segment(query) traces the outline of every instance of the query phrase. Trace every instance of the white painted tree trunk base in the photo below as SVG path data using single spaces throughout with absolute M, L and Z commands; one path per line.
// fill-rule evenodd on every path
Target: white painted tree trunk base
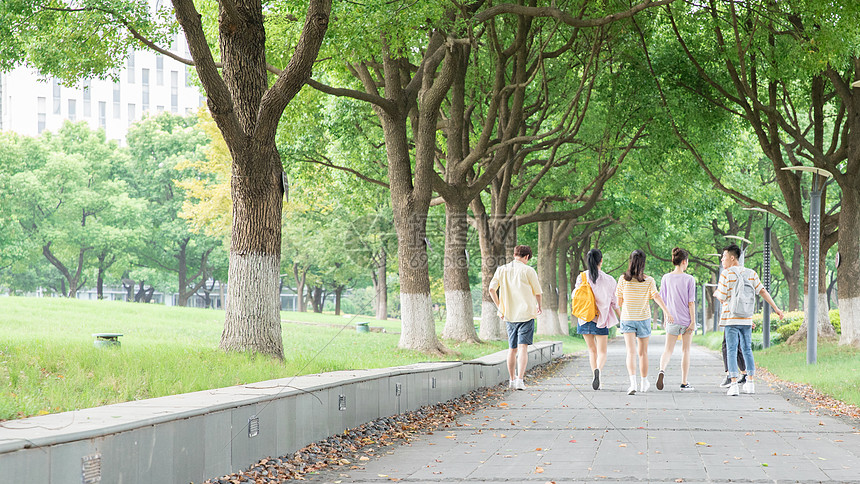
M 279 279 L 280 255 L 242 254 L 230 253 L 228 276 L 230 282 L 225 306 L 225 322 L 220 344 L 221 349 L 228 351 L 251 351 L 284 359 L 280 315 Z
M 504 324 L 497 315 L 497 309 L 494 303 L 490 301 L 482 301 L 482 312 L 479 336 L 482 340 L 491 341 L 506 340 L 507 336 Z
M 841 336 L 839 342 L 842 345 L 849 345 L 860 346 L 860 297 L 852 298 L 839 298 L 839 307 L 841 331 Z
M 445 351 L 435 332 L 431 298 L 429 293 L 421 294 L 412 294 L 400 293 L 401 305 L 401 334 L 398 347 L 408 349 L 425 352 L 440 353 Z
M 536 334 L 545 335 L 560 335 L 559 324 L 557 320 L 557 312 L 553 310 L 546 310 L 537 316 L 537 321 Z
M 472 304 L 471 291 L 455 290 L 445 291 L 446 305 L 446 321 L 443 329 L 442 338 L 465 342 L 478 342 L 478 336 L 474 326 L 474 314 Z
M 570 336 L 570 323 L 569 316 L 566 311 L 559 310 L 557 313 L 558 330 L 560 335 Z

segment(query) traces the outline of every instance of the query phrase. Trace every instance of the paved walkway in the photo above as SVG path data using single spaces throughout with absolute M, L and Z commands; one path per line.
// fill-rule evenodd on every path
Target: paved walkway
M 718 385 L 723 373 L 719 354 L 697 347 L 693 349 L 690 380 L 695 392 L 679 391 L 680 343 L 677 347 L 662 392 L 654 387 L 664 336 L 653 336 L 649 350 L 652 386 L 649 392 L 628 396 L 623 339 L 617 338 L 611 342 L 601 390 L 593 392 L 587 356 L 576 357 L 544 381 L 530 381 L 527 391 L 511 391 L 496 405 L 459 419 L 457 427 L 423 436 L 409 444 L 396 448 L 391 455 L 363 463 L 365 468 L 307 477 L 311 480 L 348 483 L 513 482 L 562 483 L 589 482 L 860 482 L 860 429 L 837 419 L 814 415 L 770 389 L 761 379 L 757 383 L 756 394 L 728 397 Z

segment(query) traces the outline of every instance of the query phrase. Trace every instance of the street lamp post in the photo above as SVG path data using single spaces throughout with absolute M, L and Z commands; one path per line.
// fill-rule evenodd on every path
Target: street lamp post
M 765 215 L 763 258 L 763 283 L 766 290 L 770 293 L 771 275 L 770 271 L 771 259 L 771 231 L 772 225 L 769 221 L 769 217 L 770 213 L 766 210 L 758 207 L 748 207 L 743 210 L 763 212 Z M 769 304 L 763 304 L 763 347 L 767 349 L 770 345 L 770 322 L 771 308 Z
M 814 167 L 798 166 L 781 168 L 784 170 L 813 172 L 812 188 L 810 194 L 809 243 L 808 278 L 807 331 L 807 364 L 815 364 L 817 360 L 817 310 L 819 266 L 820 260 L 820 230 L 821 194 L 827 178 L 833 175 L 826 170 Z

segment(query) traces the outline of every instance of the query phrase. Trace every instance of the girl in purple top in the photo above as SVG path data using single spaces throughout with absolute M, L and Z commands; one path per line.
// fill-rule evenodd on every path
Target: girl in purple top
M 667 333 L 665 348 L 660 360 L 660 370 L 656 385 L 658 390 L 662 390 L 664 386 L 664 372 L 672 355 L 679 335 L 682 340 L 682 358 L 681 381 L 680 390 L 689 391 L 694 389 L 688 383 L 687 377 L 689 372 L 690 360 L 689 356 L 692 338 L 695 328 L 695 281 L 693 277 L 685 272 L 688 266 L 689 253 L 685 250 L 675 247 L 672 252 L 672 260 L 675 267 L 673 272 L 663 275 L 660 286 L 660 295 L 670 310 L 675 316 L 674 322 L 667 322 L 665 328 Z
M 615 294 L 616 282 L 613 277 L 600 270 L 602 263 L 602 252 L 593 247 L 587 254 L 586 259 L 587 271 L 577 277 L 574 290 L 582 284 L 582 277 L 584 273 L 594 294 L 598 315 L 591 321 L 580 320 L 576 332 L 582 336 L 586 342 L 589 354 L 589 360 L 593 374 L 592 388 L 597 391 L 600 387 L 600 372 L 605 364 L 607 357 L 607 344 L 609 328 L 618 324 L 619 310 Z

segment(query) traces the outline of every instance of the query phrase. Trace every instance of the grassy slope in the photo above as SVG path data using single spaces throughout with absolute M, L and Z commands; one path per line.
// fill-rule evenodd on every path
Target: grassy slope
M 821 392 L 847 403 L 860 406 L 860 353 L 856 348 L 842 346 L 832 343 L 824 343 L 819 341 L 816 365 L 808 365 L 806 361 L 806 344 L 790 346 L 786 344 L 778 344 L 767 349 L 753 352 L 757 366 L 763 367 L 781 379 L 789 381 L 808 384 Z M 697 336 L 694 341 L 699 344 L 720 352 L 722 333 L 710 333 L 705 336 Z
M 378 322 L 372 319 L 301 313 L 284 313 L 283 319 L 311 321 L 327 325 L 282 324 L 286 361 L 280 362 L 244 354 L 227 354 L 217 349 L 223 324 L 223 311 L 116 302 L 0 297 L 0 420 L 153 397 L 326 371 L 394 366 L 435 359 L 421 353 L 397 349 L 398 334 L 355 333 L 354 322 L 363 321 L 395 331 L 399 330 L 399 321 Z M 446 344 L 457 353 L 448 360 L 468 360 L 506 348 L 506 342 L 498 341 L 479 345 Z M 92 332 L 123 332 L 120 350 L 94 348 Z M 565 341 L 565 351 L 570 352 L 583 347 L 579 340 L 555 337 Z

